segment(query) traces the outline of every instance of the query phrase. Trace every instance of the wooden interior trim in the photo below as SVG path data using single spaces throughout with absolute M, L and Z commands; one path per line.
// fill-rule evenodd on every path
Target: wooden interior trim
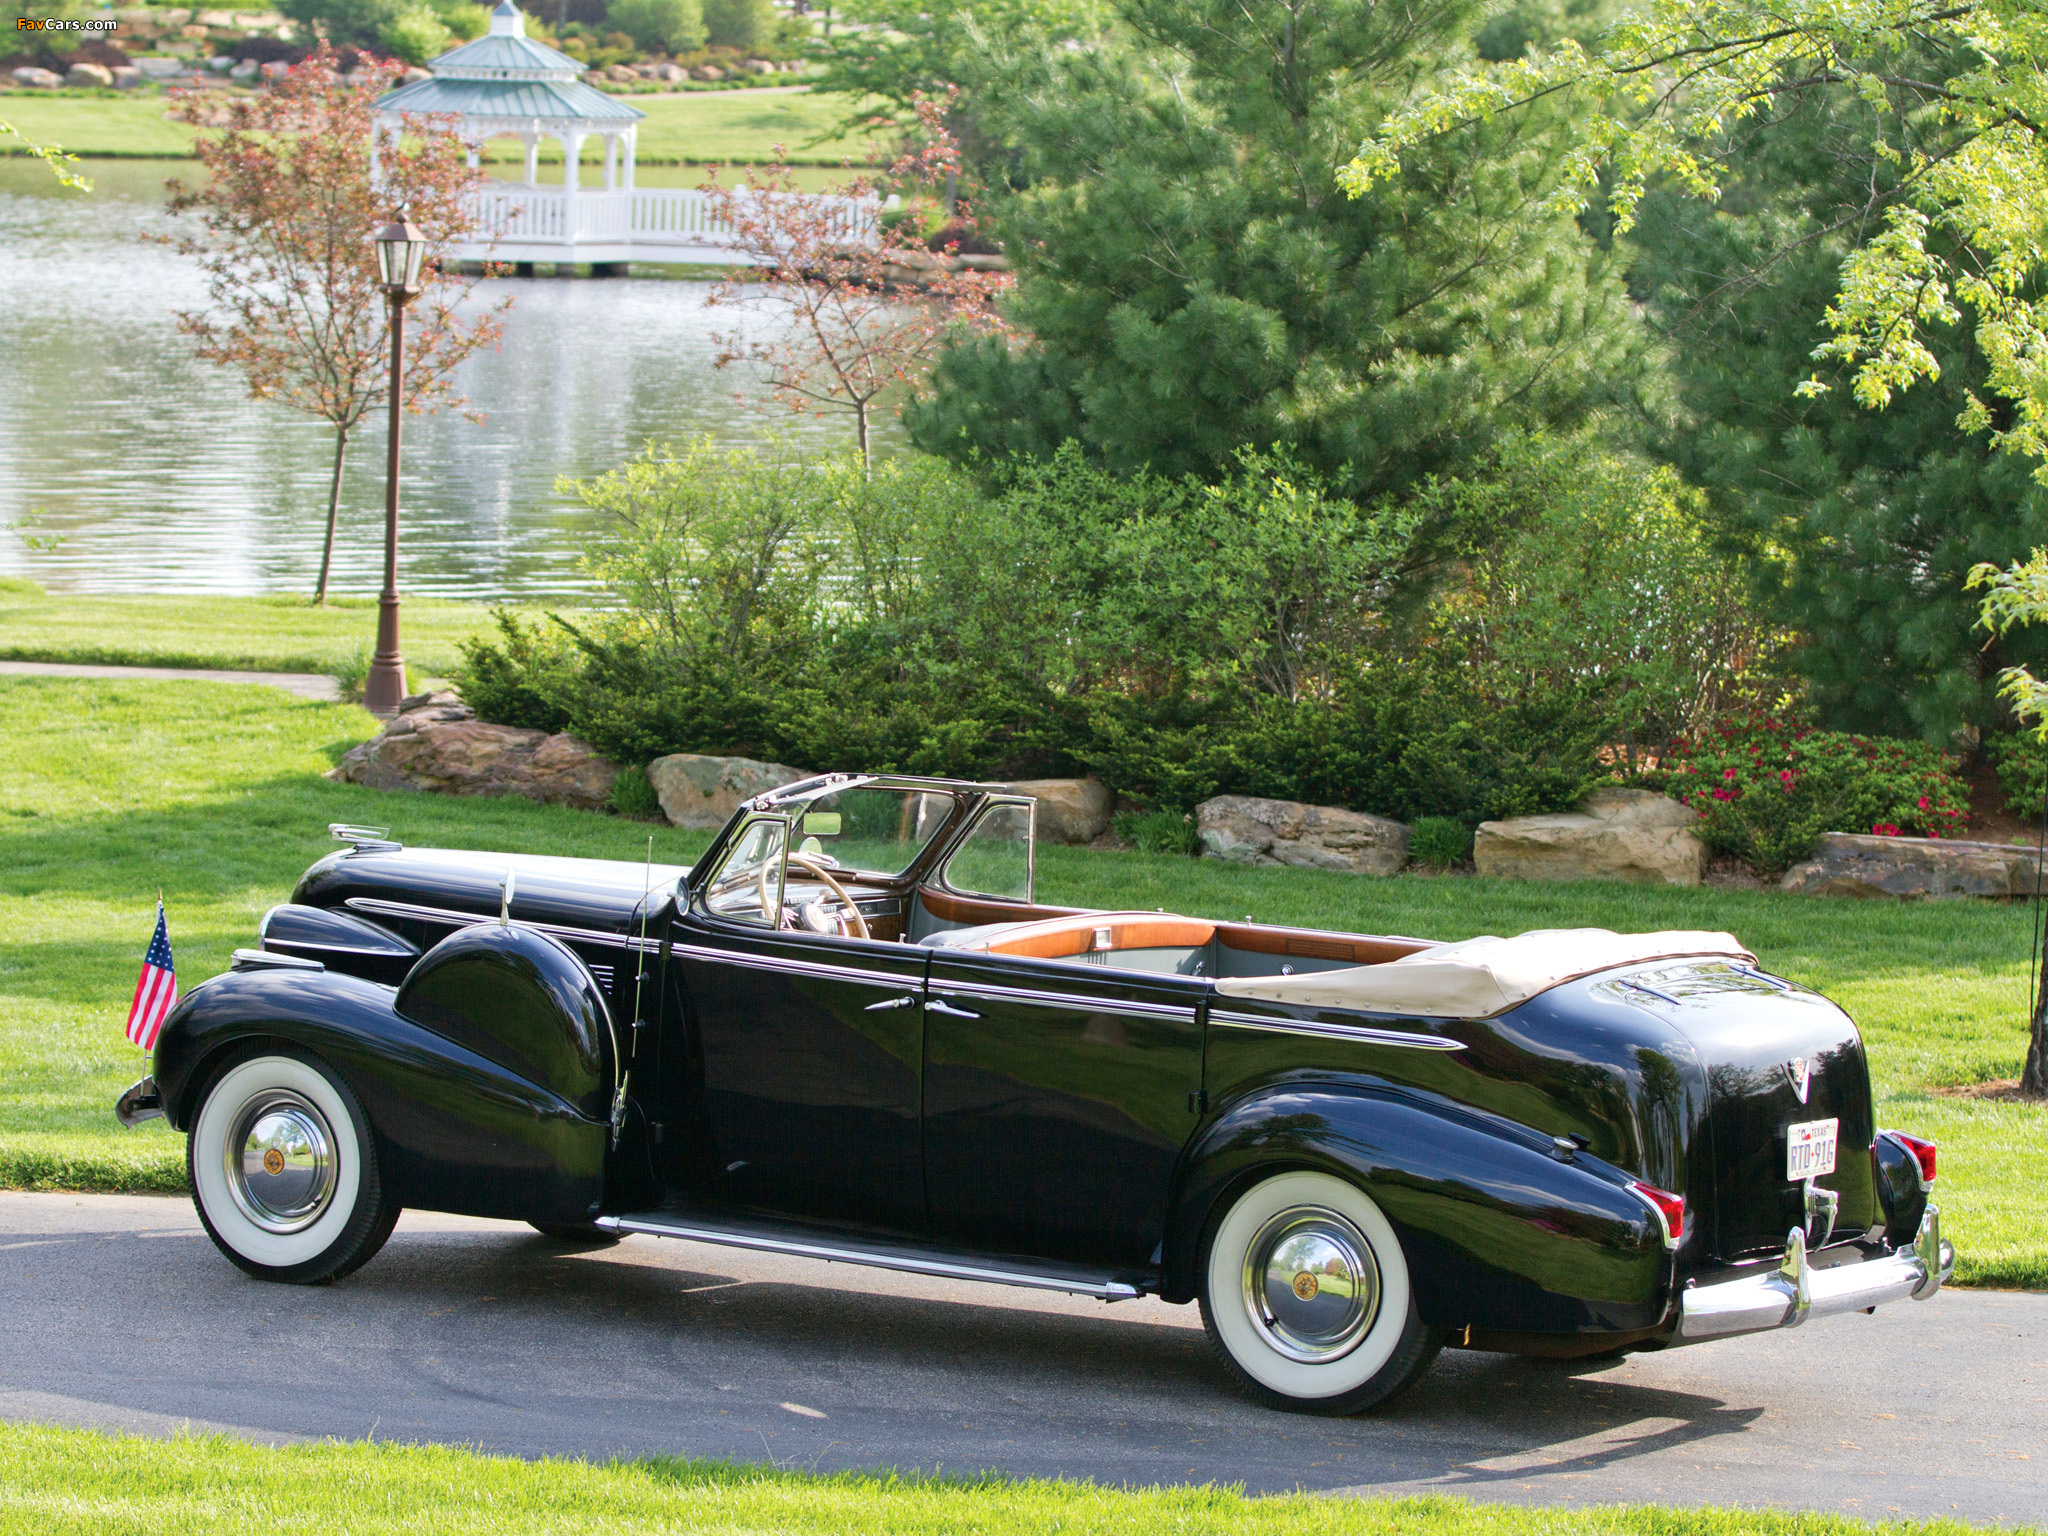
M 1031 921 L 1079 914 L 1083 909 L 1026 905 L 960 897 L 928 887 L 919 887 L 917 894 L 926 911 L 940 920 L 971 926 L 1000 922 Z
M 1424 942 L 1366 937 L 1327 932 L 1234 924 L 1218 924 L 1215 931 L 1223 946 L 1242 951 L 1344 961 L 1354 964 L 1376 964 L 1394 960 L 1428 947 Z

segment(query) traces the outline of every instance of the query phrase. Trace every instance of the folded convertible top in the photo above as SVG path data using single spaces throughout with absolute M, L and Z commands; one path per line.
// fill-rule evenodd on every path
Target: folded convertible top
M 1310 1007 L 1351 1009 L 1446 1018 L 1474 1018 L 1495 1015 L 1563 982 L 1619 966 L 1662 959 L 1717 956 L 1755 965 L 1755 957 L 1727 932 L 1682 931 L 1624 934 L 1597 928 L 1531 931 L 1509 939 L 1489 936 L 1421 950 L 1390 962 L 1289 976 L 1218 979 L 1217 994 Z

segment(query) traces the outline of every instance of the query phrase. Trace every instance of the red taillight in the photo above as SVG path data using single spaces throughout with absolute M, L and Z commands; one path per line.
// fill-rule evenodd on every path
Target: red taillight
M 1683 1196 L 1665 1191 L 1636 1180 L 1628 1186 L 1654 1213 L 1662 1230 L 1666 1249 L 1676 1249 L 1683 1240 L 1685 1220 L 1685 1201 Z
M 1937 1176 L 1938 1149 L 1936 1143 L 1894 1131 L 1888 1133 L 1894 1141 L 1911 1153 L 1918 1164 L 1921 1185 L 1923 1189 L 1933 1184 Z

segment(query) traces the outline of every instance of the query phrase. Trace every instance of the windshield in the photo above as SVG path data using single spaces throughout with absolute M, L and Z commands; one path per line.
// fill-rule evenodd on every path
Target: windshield
M 888 877 L 899 875 L 910 867 L 955 810 L 956 798 L 947 792 L 863 786 L 836 791 L 808 801 L 797 814 L 797 850 L 832 868 Z

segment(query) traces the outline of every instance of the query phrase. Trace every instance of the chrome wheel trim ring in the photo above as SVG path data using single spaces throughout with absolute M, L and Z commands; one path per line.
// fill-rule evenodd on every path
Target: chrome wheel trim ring
M 300 1232 L 318 1222 L 332 1203 L 338 1183 L 336 1139 L 324 1113 L 307 1098 L 289 1089 L 270 1088 L 252 1097 L 233 1116 L 221 1149 L 227 1190 L 241 1214 L 260 1230 L 280 1236 Z
M 1304 1364 L 1323 1364 L 1338 1360 L 1356 1348 L 1370 1330 L 1379 1312 L 1381 1281 L 1372 1245 L 1351 1221 L 1326 1207 L 1294 1206 L 1270 1216 L 1246 1247 L 1240 1278 L 1245 1314 L 1264 1344 L 1285 1358 Z

